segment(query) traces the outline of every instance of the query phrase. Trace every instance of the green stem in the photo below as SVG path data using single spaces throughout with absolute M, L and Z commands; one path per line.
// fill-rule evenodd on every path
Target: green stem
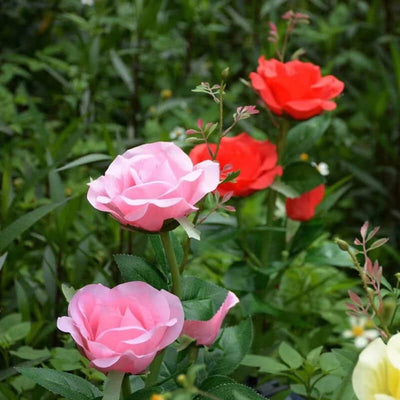
M 105 383 L 104 391 L 103 396 L 103 400 L 119 400 L 120 396 L 121 389 L 121 385 L 124 377 L 124 373 L 123 372 L 115 371 L 110 371 L 107 375 L 107 377 Z
M 163 350 L 156 356 L 152 363 L 150 367 L 150 373 L 146 380 L 145 386 L 148 387 L 152 386 L 156 384 L 159 372 L 164 356 L 165 350 Z
M 160 232 L 161 239 L 165 252 L 172 278 L 172 293 L 181 298 L 182 293 L 180 275 L 179 269 L 172 244 L 168 232 Z
M 131 388 L 130 384 L 129 375 L 125 375 L 125 376 L 122 383 L 122 392 L 124 400 L 127 400 L 131 394 Z
M 267 197 L 267 219 L 266 223 L 268 231 L 266 231 L 261 255 L 261 261 L 265 267 L 267 263 L 268 257 L 272 239 L 273 231 L 270 229 L 268 229 L 273 227 L 274 219 L 275 207 L 276 199 L 277 195 L 275 191 L 270 188 Z
M 370 305 L 378 319 L 380 323 L 381 327 L 385 334 L 387 338 L 388 338 L 392 337 L 388 329 L 384 320 L 376 307 L 374 300 L 373 295 L 369 289 L 368 286 L 367 282 L 367 278 L 356 257 L 350 249 L 348 247 L 347 251 L 351 258 L 353 262 L 353 263 L 357 269 L 359 274 L 362 281 L 364 291 L 368 299 L 368 301 Z

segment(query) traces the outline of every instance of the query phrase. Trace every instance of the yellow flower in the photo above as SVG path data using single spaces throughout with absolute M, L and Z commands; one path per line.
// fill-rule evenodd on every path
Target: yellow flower
M 359 400 L 400 400 L 400 334 L 396 334 L 389 341 L 386 346 L 379 337 L 370 343 L 360 354 L 359 359 L 353 372 L 352 381 L 354 392 Z
M 343 332 L 343 337 L 348 338 L 354 338 L 354 343 L 357 348 L 364 348 L 370 342 L 375 339 L 379 336 L 379 332 L 375 329 L 367 329 L 370 327 L 368 319 L 363 317 L 358 318 L 356 317 L 350 317 L 350 321 L 351 329 L 347 330 Z M 373 323 L 371 327 L 374 327 Z
M 169 99 L 172 95 L 172 91 L 169 89 L 163 89 L 161 92 L 161 98 L 165 99 Z
M 309 155 L 306 153 L 301 153 L 300 156 L 300 160 L 303 161 L 308 161 L 309 159 Z
M 164 400 L 164 397 L 162 395 L 156 394 L 154 394 L 152 395 L 150 400 Z

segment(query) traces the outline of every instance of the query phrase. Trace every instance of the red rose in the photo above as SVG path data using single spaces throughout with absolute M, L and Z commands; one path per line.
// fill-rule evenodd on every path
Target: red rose
M 315 212 L 315 208 L 320 204 L 323 199 L 325 190 L 325 185 L 321 184 L 312 190 L 302 194 L 301 196 L 292 199 L 288 198 L 286 200 L 286 212 L 288 217 L 293 220 L 302 221 L 307 221 L 314 217 Z
M 282 115 L 284 112 L 296 119 L 307 119 L 319 114 L 324 110 L 332 110 L 336 108 L 336 103 L 330 100 L 339 95 L 344 90 L 344 83 L 332 75 L 322 77 L 320 67 L 311 63 L 296 60 L 283 63 L 275 59 L 265 60 L 264 56 L 259 57 L 259 65 L 256 72 L 250 73 L 250 78 L 254 89 L 258 91 L 261 97 L 271 111 L 278 115 Z
M 216 160 L 220 163 L 221 176 L 221 180 L 224 179 L 229 172 L 240 170 L 240 175 L 236 178 L 236 182 L 227 182 L 219 185 L 217 189 L 222 196 L 226 193 L 232 191 L 234 196 L 247 196 L 258 190 L 264 189 L 271 185 L 277 175 L 282 175 L 282 167 L 277 164 L 278 159 L 276 146 L 267 140 L 263 141 L 259 141 L 254 139 L 246 133 L 242 133 L 234 137 L 223 137 L 220 146 Z M 191 151 L 189 155 L 193 162 L 198 162 L 211 159 L 205 144 L 201 144 L 194 147 Z M 209 144 L 210 148 L 215 152 L 216 144 Z M 230 169 L 229 170 L 223 168 L 226 166 Z

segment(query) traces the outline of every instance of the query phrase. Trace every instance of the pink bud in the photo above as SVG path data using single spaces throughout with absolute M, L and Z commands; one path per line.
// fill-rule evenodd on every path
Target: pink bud
M 188 129 L 187 131 L 186 129 L 186 134 L 190 135 L 198 133 L 199 132 L 193 129 Z
M 354 241 L 354 244 L 357 245 L 362 245 L 362 244 L 357 237 Z
M 181 334 L 189 336 L 197 340 L 197 345 L 201 345 L 210 346 L 214 342 L 217 337 L 223 321 L 230 308 L 234 307 L 239 301 L 236 295 L 232 292 L 228 292 L 228 294 L 224 302 L 218 311 L 210 320 L 206 321 L 190 320 L 186 320 Z
M 282 15 L 282 19 L 288 20 L 292 20 L 295 16 L 294 12 L 291 10 L 288 11 Z
M 360 297 L 355 293 L 353 291 L 349 290 L 348 293 L 351 300 L 356 304 L 362 306 L 362 301 Z
M 369 226 L 369 222 L 367 220 L 363 225 L 360 230 L 361 235 L 363 239 L 364 240 L 365 240 L 366 234 L 368 230 Z
M 203 125 L 203 121 L 200 117 L 197 122 L 197 127 L 198 125 L 199 129 L 202 129 Z
M 236 211 L 235 207 L 234 207 L 230 205 L 227 205 L 223 207 L 226 211 L 232 212 L 236 212 Z

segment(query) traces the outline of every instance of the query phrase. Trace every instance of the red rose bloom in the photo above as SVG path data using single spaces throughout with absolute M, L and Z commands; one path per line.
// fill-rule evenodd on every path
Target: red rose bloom
M 339 95 L 344 90 L 344 83 L 332 75 L 322 77 L 320 67 L 311 63 L 296 60 L 283 63 L 275 59 L 265 60 L 264 56 L 259 57 L 259 65 L 256 72 L 250 73 L 250 77 L 253 88 L 258 91 L 261 97 L 271 111 L 278 115 L 282 115 L 284 112 L 296 119 L 304 120 L 319 114 L 324 110 L 332 110 L 336 108 L 336 103 L 330 100 Z
M 315 212 L 315 208 L 320 204 L 323 199 L 325 190 L 325 185 L 321 184 L 312 190 L 302 194 L 301 196 L 292 199 L 288 198 L 286 200 L 286 212 L 288 217 L 293 220 L 302 221 L 307 221 L 314 217 Z
M 271 185 L 277 175 L 282 175 L 282 167 L 277 164 L 278 159 L 276 146 L 267 140 L 261 141 L 254 139 L 246 133 L 242 133 L 234 137 L 223 137 L 220 146 L 216 161 L 220 163 L 221 176 L 221 180 L 224 179 L 229 172 L 240 170 L 240 175 L 234 180 L 237 182 L 227 182 L 219 185 L 217 189 L 220 194 L 223 195 L 233 190 L 233 195 L 242 197 L 247 196 L 258 190 L 264 189 Z M 197 163 L 211 158 L 204 143 L 194 147 L 191 151 L 189 155 L 193 162 Z M 215 151 L 216 145 L 210 144 L 211 151 Z M 228 171 L 224 170 L 224 166 L 231 166 Z

